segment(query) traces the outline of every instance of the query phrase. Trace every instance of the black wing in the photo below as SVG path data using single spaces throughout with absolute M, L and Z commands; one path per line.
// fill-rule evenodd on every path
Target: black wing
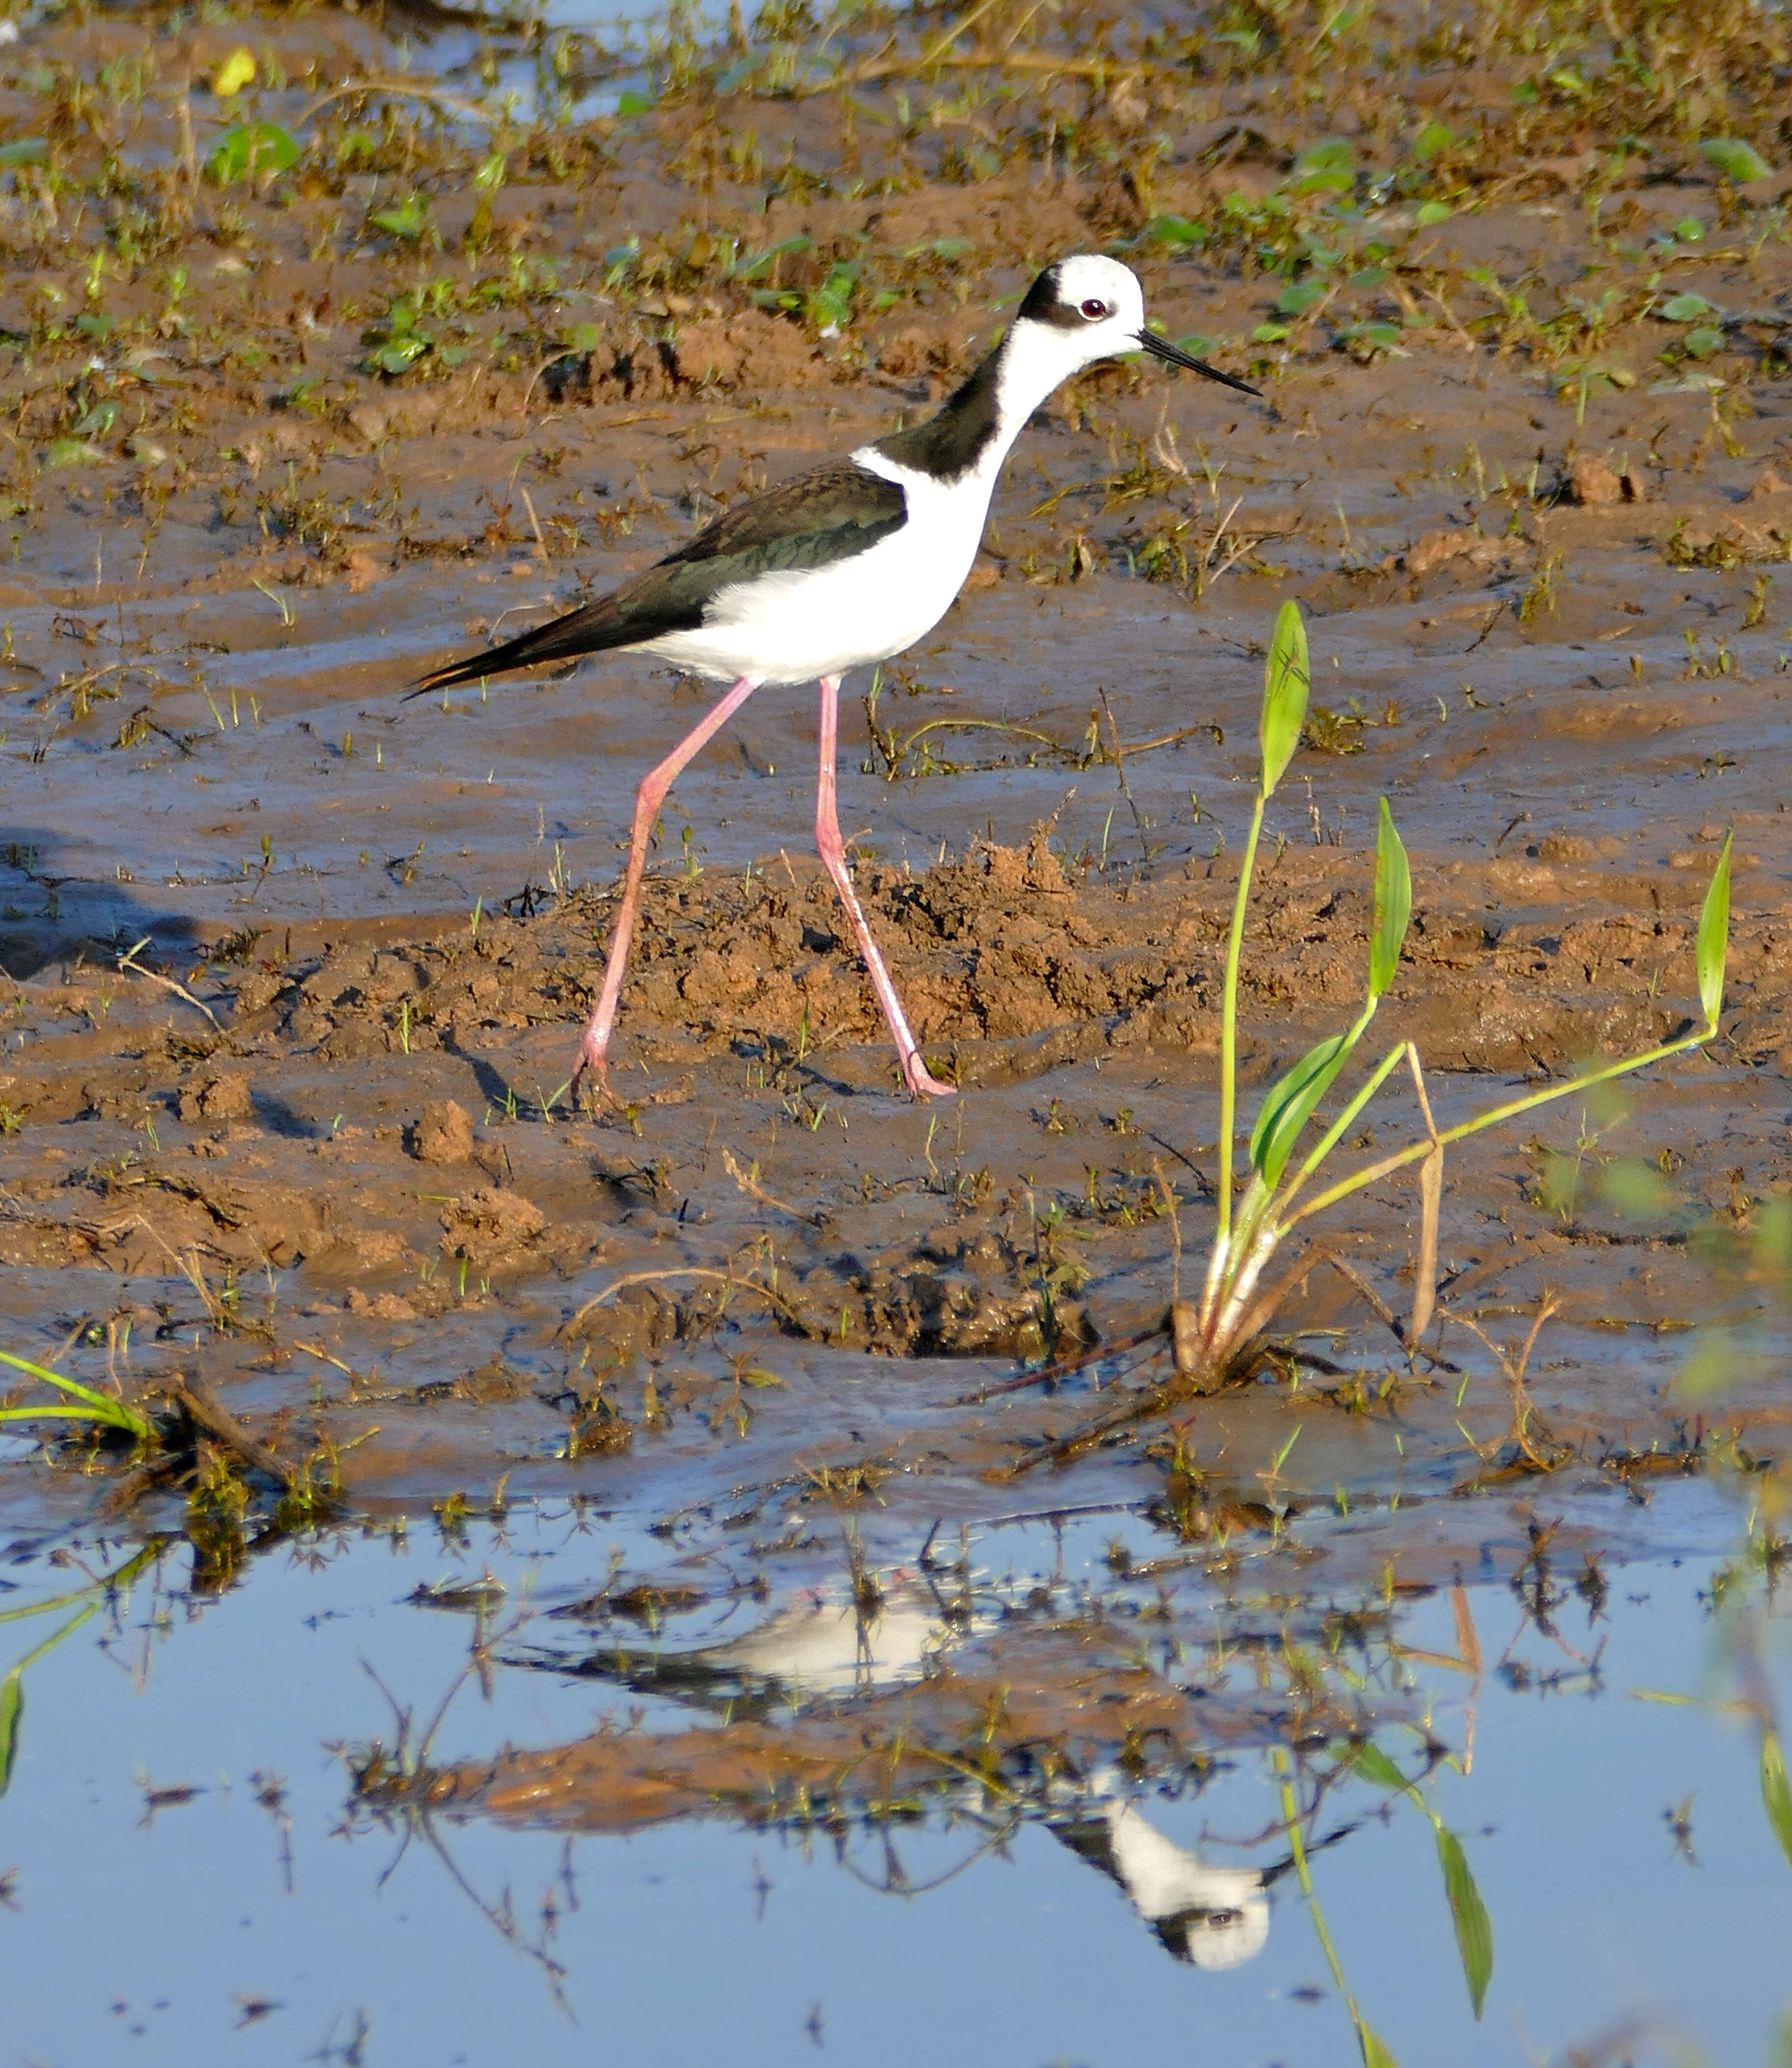
M 493 648 L 430 673 L 410 694 L 417 695 L 507 670 L 605 650 L 637 646 L 703 625 L 707 608 L 719 592 L 765 572 L 813 568 L 854 556 L 902 527 L 908 514 L 902 487 L 846 459 L 812 470 L 720 516 L 672 554 L 607 596 Z

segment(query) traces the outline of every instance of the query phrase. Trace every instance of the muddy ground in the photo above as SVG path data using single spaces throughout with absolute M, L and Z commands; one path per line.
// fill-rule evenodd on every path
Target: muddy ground
M 946 34 L 943 17 L 865 15 L 842 34 L 774 10 L 736 51 L 474 27 L 449 14 L 92 13 L 30 24 L 0 57 L 0 399 L 6 410 L 0 1232 L 8 1347 L 154 1403 L 197 1378 L 279 1468 L 201 1443 L 197 1479 L 11 1443 L 0 1512 L 21 1543 L 96 1514 L 198 1533 L 219 1581 L 285 1495 L 365 1515 L 569 1491 L 750 1548 L 765 1585 L 908 1560 L 935 1529 L 1106 1503 L 1145 1511 L 1219 1576 L 1260 1557 L 1296 1591 L 1522 1570 L 1553 1528 L 1591 1555 L 1639 1541 L 1654 1475 L 1711 1468 L 1745 1492 L 1781 1451 L 1792 837 L 1783 797 L 1792 543 L 1791 262 L 1760 22 L 1616 6 L 1539 48 L 1501 9 L 1187 20 Z M 628 658 L 406 706 L 421 668 L 640 568 L 735 498 L 930 407 L 976 359 L 1040 263 L 1088 247 L 1125 255 L 1165 328 L 1265 386 L 1261 406 L 1135 364 L 1094 372 L 1049 405 L 1010 463 L 979 564 L 954 613 L 870 692 L 842 780 L 859 884 L 951 1104 L 907 1105 L 829 889 L 807 851 L 814 732 L 807 693 L 762 692 L 668 807 L 619 1027 L 617 1107 L 575 1113 L 564 1085 L 601 964 L 633 785 L 710 692 Z M 1269 623 L 1292 596 L 1313 638 L 1315 709 L 1270 821 L 1244 968 L 1245 1081 L 1253 1088 L 1353 1013 L 1363 979 L 1374 810 L 1388 796 L 1412 854 L 1415 921 L 1384 1023 L 1416 1040 L 1448 1115 L 1683 1030 L 1696 1008 L 1690 929 L 1725 828 L 1737 853 L 1729 1014 L 1710 1051 L 1455 1155 L 1444 1202 L 1441 1359 L 1411 1366 L 1383 1319 L 1411 1307 L 1415 1196 L 1393 1181 L 1346 1209 L 1281 1317 L 1290 1355 L 1248 1384 L 1089 1439 L 1125 1388 L 1165 1376 L 1160 1341 L 1041 1388 L 992 1392 L 1022 1370 L 1155 1327 L 1212 1227 L 1219 992 Z M 244 122 L 277 125 L 292 160 L 238 177 L 227 155 Z M 1391 1093 L 1351 1153 L 1407 1139 L 1412 1103 Z M 1501 1364 L 1553 1296 L 1524 1386 Z M 238 48 L 255 80 L 214 91 Z

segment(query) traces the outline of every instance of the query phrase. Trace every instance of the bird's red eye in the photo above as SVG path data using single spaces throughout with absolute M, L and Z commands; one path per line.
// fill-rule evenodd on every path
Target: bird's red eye
M 1111 313 L 1107 304 L 1099 298 L 1089 298 L 1081 303 L 1081 313 L 1088 320 L 1094 321 L 1103 320 Z

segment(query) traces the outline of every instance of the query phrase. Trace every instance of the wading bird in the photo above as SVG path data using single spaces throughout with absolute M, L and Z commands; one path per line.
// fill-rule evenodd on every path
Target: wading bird
M 927 1069 L 850 878 L 835 806 L 837 698 L 842 674 L 901 653 L 939 623 L 971 571 L 999 472 L 1019 432 L 1051 392 L 1084 366 L 1140 350 L 1252 395 L 1258 392 L 1146 330 L 1142 287 L 1128 267 L 1105 256 L 1076 255 L 1054 263 L 1036 279 L 1001 341 L 932 417 L 809 470 L 727 512 L 666 558 L 609 596 L 490 649 L 431 672 L 412 694 L 418 695 L 499 673 L 612 649 L 641 652 L 733 686 L 639 786 L 625 880 L 600 996 L 584 1034 L 571 1086 L 574 1102 L 589 1077 L 608 1096 L 607 1052 L 635 920 L 651 829 L 674 780 L 757 687 L 818 681 L 821 690 L 816 837 L 894 1041 L 904 1083 L 914 1097 L 952 1093 Z

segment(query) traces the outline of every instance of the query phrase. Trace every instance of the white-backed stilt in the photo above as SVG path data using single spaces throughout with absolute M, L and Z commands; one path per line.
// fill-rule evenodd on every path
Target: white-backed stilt
M 853 885 L 837 820 L 835 784 L 838 691 L 845 672 L 898 655 L 938 625 L 971 572 L 998 474 L 1019 431 L 1057 385 L 1087 364 L 1141 350 L 1252 395 L 1257 392 L 1146 330 L 1142 287 L 1128 267 L 1107 257 L 1078 254 L 1055 262 L 1035 279 L 1000 343 L 931 418 L 814 468 L 727 512 L 671 555 L 609 596 L 495 647 L 429 674 L 413 695 L 601 650 L 639 650 L 733 686 L 639 786 L 624 885 L 598 1002 L 584 1034 L 572 1084 L 574 1100 L 589 1075 L 608 1093 L 607 1054 L 635 920 L 651 829 L 675 777 L 758 686 L 819 681 L 821 697 L 816 845 L 846 910 L 912 1096 L 948 1095 L 955 1089 L 929 1073 Z

